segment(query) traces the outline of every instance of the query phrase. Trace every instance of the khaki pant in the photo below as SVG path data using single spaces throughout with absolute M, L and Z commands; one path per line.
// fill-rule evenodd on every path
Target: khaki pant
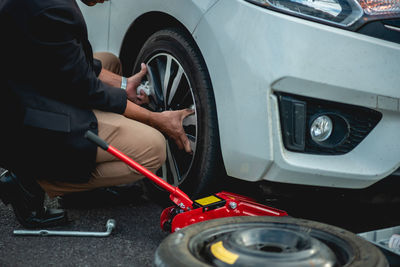
M 98 122 L 98 135 L 108 143 L 118 149 L 131 158 L 148 169 L 154 172 L 161 167 L 166 157 L 166 146 L 164 136 L 158 131 L 153 128 L 141 123 L 127 118 L 122 115 L 98 110 L 93 110 Z M 51 198 L 73 192 L 85 191 L 101 187 L 106 187 L 132 183 L 144 177 L 126 164 L 100 148 L 97 151 L 96 161 L 97 165 L 88 183 L 81 184 L 77 183 L 51 182 L 42 180 L 38 182 L 48 195 Z M 118 58 L 111 54 L 107 53 L 95 53 L 94 57 L 101 60 L 104 68 L 119 74 L 121 74 L 121 65 Z

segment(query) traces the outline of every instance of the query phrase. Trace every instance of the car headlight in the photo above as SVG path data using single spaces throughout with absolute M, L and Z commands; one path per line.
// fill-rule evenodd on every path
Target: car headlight
M 270 9 L 276 10 L 314 20 L 316 20 L 343 27 L 356 27 L 368 21 L 372 20 L 394 18 L 400 17 L 400 0 L 246 0 L 248 1 Z

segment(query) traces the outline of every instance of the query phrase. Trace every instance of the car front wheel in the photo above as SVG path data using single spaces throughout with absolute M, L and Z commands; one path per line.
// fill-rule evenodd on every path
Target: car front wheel
M 150 94 L 150 102 L 146 108 L 158 112 L 170 110 L 177 110 L 189 108 L 194 110 L 194 114 L 184 119 L 183 126 L 191 145 L 193 153 L 189 154 L 179 149 L 173 141 L 167 138 L 167 160 L 157 174 L 172 185 L 178 186 L 190 195 L 196 196 L 211 190 L 213 183 L 223 168 L 221 162 L 216 107 L 210 78 L 206 66 L 199 50 L 189 34 L 179 28 L 168 28 L 154 33 L 147 39 L 137 57 L 134 67 L 134 72 L 140 71 L 140 65 L 143 61 L 148 67 L 147 79 L 143 84 Z M 154 197 L 154 184 L 150 192 Z M 145 181 L 147 189 L 149 183 Z

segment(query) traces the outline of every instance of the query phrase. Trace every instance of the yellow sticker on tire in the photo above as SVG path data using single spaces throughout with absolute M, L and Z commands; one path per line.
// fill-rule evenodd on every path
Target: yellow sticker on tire
M 239 257 L 239 255 L 233 253 L 224 248 L 222 241 L 218 241 L 220 242 L 215 243 L 212 245 L 211 246 L 211 253 L 218 259 L 226 263 L 231 264 L 231 265 L 235 263 Z

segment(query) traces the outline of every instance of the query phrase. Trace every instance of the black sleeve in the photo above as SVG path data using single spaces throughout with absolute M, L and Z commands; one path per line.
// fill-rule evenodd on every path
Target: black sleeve
M 32 44 L 33 49 L 32 53 L 38 53 L 42 68 L 40 76 L 44 77 L 42 93 L 47 96 L 55 98 L 60 101 L 87 109 L 98 109 L 122 114 L 125 111 L 127 98 L 126 91 L 119 88 L 111 87 L 101 82 L 97 77 L 101 70 L 101 62 L 93 59 L 92 50 L 87 37 L 86 26 L 81 13 L 70 6 L 69 5 L 48 8 L 34 16 L 30 24 L 30 28 Z
M 97 59 L 93 59 L 93 66 L 95 73 L 97 77 L 99 76 L 102 69 L 102 65 L 101 61 Z

